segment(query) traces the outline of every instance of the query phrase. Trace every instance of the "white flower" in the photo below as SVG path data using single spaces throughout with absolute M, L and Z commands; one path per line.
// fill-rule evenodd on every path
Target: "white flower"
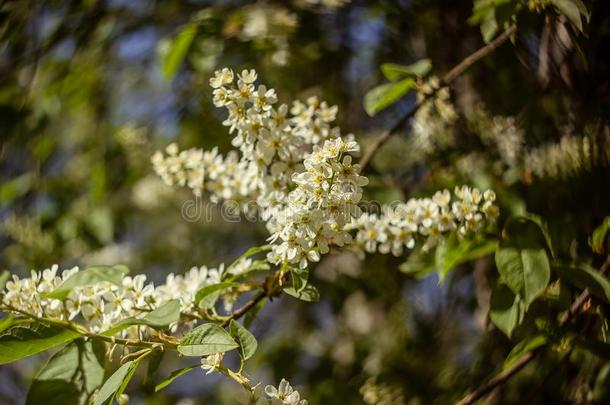
M 201 367 L 203 370 L 207 370 L 206 375 L 211 373 L 217 370 L 220 366 L 224 357 L 224 353 L 218 353 L 204 357 L 202 357 L 201 362 Z
M 234 78 L 234 75 L 231 69 L 226 68 L 222 68 L 224 69 L 215 71 L 215 75 L 211 78 L 209 82 L 211 87 L 218 88 L 224 85 L 232 83 Z
M 305 400 L 301 400 L 299 392 L 293 389 L 287 380 L 282 379 L 278 387 L 277 388 L 273 386 L 269 385 L 265 387 L 264 391 L 270 398 L 279 400 L 281 404 L 294 405 L 307 405 L 308 402 Z

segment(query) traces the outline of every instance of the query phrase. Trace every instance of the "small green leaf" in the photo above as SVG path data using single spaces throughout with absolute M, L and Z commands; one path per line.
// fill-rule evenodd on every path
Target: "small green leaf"
M 393 81 L 404 78 L 413 76 L 418 77 L 422 77 L 426 75 L 430 70 L 432 65 L 430 59 L 422 59 L 410 65 L 406 66 L 395 64 L 390 63 L 386 63 L 381 65 L 381 70 L 383 74 L 388 80 Z
M 199 326 L 194 329 L 182 338 L 178 347 L 178 351 L 185 356 L 205 356 L 217 353 L 226 352 L 237 348 L 238 344 L 234 340 L 229 333 L 219 326 L 211 323 L 207 323 Z
M 6 285 L 6 284 L 10 277 L 10 273 L 9 272 L 5 270 L 0 275 L 0 293 L 2 293 Z
M 105 348 L 104 344 L 98 341 L 92 340 L 86 342 L 81 339 L 77 339 L 52 356 L 46 364 L 40 369 L 29 388 L 25 404 L 30 405 L 44 404 L 49 405 L 63 405 L 67 404 L 82 405 L 89 404 L 89 400 L 96 389 L 103 383 L 105 371 L 104 366 Z
M 425 252 L 421 249 L 416 249 L 411 252 L 404 263 L 399 266 L 400 271 L 418 278 L 421 278 L 435 271 L 435 253 L 430 251 Z
M 497 268 L 503 281 L 516 294 L 520 296 L 526 308 L 544 291 L 550 280 L 550 264 L 538 228 L 531 222 L 518 219 L 508 221 L 505 229 L 508 234 L 507 239 L 503 240 L 496 251 L 495 258 Z
M 124 377 L 121 383 L 118 388 L 114 394 L 115 398 L 119 398 L 123 394 L 142 360 L 146 357 L 153 352 L 147 352 L 145 354 L 130 362 L 131 363 L 127 373 Z
M 410 78 L 408 78 L 401 81 L 383 84 L 374 88 L 367 93 L 364 98 L 364 108 L 368 115 L 373 116 L 397 101 L 403 96 L 416 87 L 416 81 Z
M 595 229 L 590 239 L 590 245 L 595 253 L 599 254 L 603 254 L 606 248 L 605 243 L 606 237 L 610 229 L 610 215 L 604 219 L 602 224 Z
M 549 0 L 561 14 L 566 16 L 576 27 L 579 31 L 583 31 L 581 15 L 581 11 L 584 10 L 585 12 L 584 16 L 588 19 L 588 12 L 586 8 L 583 3 L 576 0 Z
M 600 274 L 597 270 L 586 264 L 582 263 L 569 265 L 559 263 L 554 265 L 554 269 L 559 273 L 561 277 L 577 287 L 584 290 L 586 287 L 594 295 L 610 303 L 610 281 L 604 275 Z
M 103 405 L 107 401 L 113 397 L 123 384 L 125 380 L 133 374 L 131 370 L 132 366 L 135 361 L 128 361 L 116 370 L 106 381 L 100 389 L 95 399 L 94 405 Z
M 14 317 L 13 315 L 9 313 L 6 318 L 0 320 L 0 334 L 14 324 Z
M 487 240 L 459 239 L 454 234 L 445 239 L 437 246 L 435 256 L 435 266 L 439 274 L 439 280 L 442 281 L 450 271 L 460 264 L 485 256 L 494 252 L 498 245 L 498 240 Z
M 197 26 L 193 24 L 188 24 L 183 27 L 174 38 L 164 44 L 165 46 L 160 47 L 161 67 L 163 74 L 166 79 L 171 79 L 177 71 L 185 58 L 197 32 Z
M 143 318 L 130 318 L 123 321 L 120 323 L 127 323 L 131 325 L 146 325 L 158 329 L 166 328 L 169 325 L 176 322 L 180 319 L 180 312 L 181 306 L 179 300 L 175 299 L 169 301 L 156 309 L 148 313 Z
M 510 338 L 515 328 L 522 322 L 524 314 L 524 306 L 520 298 L 516 295 L 505 284 L 499 283 L 493 288 L 490 301 L 490 319 L 496 326 Z
M 257 342 L 255 337 L 244 327 L 237 322 L 231 319 L 229 327 L 229 331 L 232 336 L 239 346 L 239 353 L 243 360 L 247 360 L 256 352 L 257 346 Z
M 118 265 L 113 266 L 95 266 L 87 268 L 76 273 L 71 276 L 61 284 L 53 291 L 43 295 L 47 298 L 64 299 L 68 296 L 72 289 L 76 287 L 88 286 L 98 284 L 102 282 L 108 282 L 120 286 L 124 277 L 129 271 L 126 266 Z
M 503 280 L 514 293 L 522 296 L 526 307 L 530 305 L 546 288 L 550 280 L 550 265 L 544 249 L 529 249 L 499 248 L 496 252 L 496 264 Z
M 205 286 L 199 289 L 195 295 L 194 303 L 198 304 L 204 299 L 211 295 L 216 294 L 216 298 L 220 292 L 229 288 L 236 287 L 240 285 L 239 283 L 235 282 L 222 282 L 216 284 Z
M 193 365 L 191 366 L 185 367 L 174 371 L 167 377 L 155 386 L 155 392 L 158 392 L 170 385 L 173 381 L 200 365 Z
M 513 365 L 516 361 L 528 352 L 545 345 L 547 342 L 547 337 L 541 334 L 532 336 L 527 338 L 515 345 L 507 357 L 503 365 L 503 369 L 506 369 Z
M 21 359 L 47 350 L 78 338 L 81 335 L 74 331 L 54 326 L 48 326 L 44 324 L 38 323 L 30 327 L 18 326 L 14 326 L 4 331 L 0 337 L 0 365 L 10 363 Z
M 293 287 L 287 287 L 283 289 L 285 293 L 306 302 L 315 302 L 319 301 L 320 295 L 316 287 L 308 283 L 302 290 L 298 291 Z

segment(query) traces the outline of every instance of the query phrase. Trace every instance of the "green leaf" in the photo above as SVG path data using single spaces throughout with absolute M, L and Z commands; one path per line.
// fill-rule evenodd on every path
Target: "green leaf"
M 243 360 L 247 360 L 255 353 L 258 345 L 255 337 L 244 327 L 237 322 L 231 319 L 229 326 L 229 331 L 231 335 L 239 346 L 239 353 Z
M 173 381 L 200 365 L 193 365 L 191 366 L 185 367 L 174 371 L 166 378 L 159 383 L 155 386 L 155 392 L 158 392 L 170 385 Z
M 506 369 L 513 365 L 516 361 L 528 352 L 545 345 L 547 342 L 547 336 L 540 334 L 527 338 L 515 345 L 507 357 L 503 365 L 503 369 Z
M 561 277 L 582 290 L 588 288 L 591 293 L 592 294 L 610 303 L 610 280 L 609 280 L 595 269 L 588 265 L 583 263 L 569 265 L 558 263 L 554 265 L 554 269 L 559 273 Z
M 126 379 L 130 378 L 133 374 L 131 368 L 135 361 L 128 361 L 116 370 L 106 381 L 100 389 L 95 399 L 94 405 L 102 405 L 104 404 L 115 395 L 115 394 L 121 387 Z
M 590 239 L 590 245 L 595 253 L 603 254 L 605 250 L 605 245 L 604 245 L 607 235 L 610 230 L 610 215 L 604 219 L 602 224 L 595 229 Z
M 548 227 L 544 220 L 540 216 L 530 213 L 526 213 L 521 215 L 510 218 L 509 221 L 526 221 L 536 226 L 540 232 L 544 239 L 551 255 L 554 259 L 555 255 L 553 246 Z
M 475 25 L 480 25 L 481 34 L 485 43 L 489 43 L 494 38 L 501 26 L 506 25 L 513 17 L 516 13 L 519 7 L 519 3 L 512 0 L 475 0 L 473 11 L 473 15 L 469 18 L 468 23 Z
M 424 277 L 429 274 L 436 270 L 434 252 L 429 251 L 427 253 L 420 249 L 412 251 L 407 258 L 406 261 L 399 266 L 399 270 L 404 273 L 420 278 Z
M 6 284 L 10 277 L 10 273 L 9 272 L 5 270 L 0 275 L 0 294 L 3 291 L 6 285 Z
M 364 98 L 364 108 L 369 116 L 373 116 L 397 101 L 403 96 L 416 87 L 416 81 L 410 78 L 408 78 L 401 81 L 383 84 L 374 88 L 367 93 Z
M 432 65 L 430 59 L 422 59 L 410 65 L 406 66 L 395 64 L 390 63 L 386 63 L 381 65 L 381 70 L 383 74 L 388 80 L 393 81 L 403 78 L 415 76 L 416 77 L 422 77 L 426 75 L 430 70 Z
M 131 363 L 127 373 L 116 391 L 114 395 L 118 399 L 124 392 L 140 364 L 143 359 L 153 352 L 146 352 L 145 354 L 128 363 Z
M 199 326 L 194 329 L 182 338 L 178 347 L 178 351 L 185 356 L 204 356 L 229 351 L 237 348 L 238 344 L 234 340 L 229 333 L 219 326 L 211 323 L 207 323 Z
M 5 319 L 0 320 L 0 333 L 4 332 L 7 329 L 14 324 L 14 317 L 13 315 L 9 313 Z
M 437 246 L 435 256 L 435 266 L 439 274 L 439 280 L 442 281 L 450 271 L 460 264 L 485 256 L 494 252 L 498 245 L 498 240 L 487 240 L 459 239 L 454 234 L 445 239 Z
M 283 289 L 285 293 L 306 302 L 315 302 L 319 301 L 320 295 L 316 287 L 308 283 L 304 288 L 298 291 L 293 287 L 287 287 Z
M 550 280 L 550 265 L 538 227 L 530 221 L 517 218 L 508 221 L 505 230 L 508 237 L 502 241 L 495 254 L 496 265 L 503 281 L 515 294 L 520 296 L 526 308 L 544 291 Z
M 86 342 L 82 339 L 77 339 L 52 356 L 47 363 L 40 369 L 29 388 L 25 404 L 30 405 L 44 404 L 49 405 L 63 405 L 67 404 L 86 405 L 94 392 L 103 382 L 105 372 L 104 365 L 105 348 L 104 344 L 98 341 L 92 340 Z
M 129 271 L 126 266 L 118 265 L 113 266 L 95 266 L 87 268 L 76 273 L 71 276 L 61 284 L 53 291 L 43 295 L 47 298 L 64 299 L 68 296 L 72 289 L 76 287 L 88 286 L 98 284 L 102 282 L 108 282 L 120 286 L 124 277 Z
M 162 329 L 173 323 L 179 322 L 181 305 L 179 300 L 175 299 L 169 301 L 156 309 L 148 313 L 143 318 L 129 318 L 121 322 L 130 325 L 146 325 L 158 329 Z
M 490 319 L 496 326 L 510 338 L 515 328 L 522 322 L 524 314 L 524 306 L 520 298 L 516 295 L 505 284 L 499 283 L 492 290 L 490 302 Z
M 6 330 L 0 337 L 0 365 L 16 361 L 21 359 L 47 350 L 78 338 L 80 334 L 74 331 L 54 326 L 37 323 L 30 327 L 26 327 L 17 325 Z
M 165 46 L 160 47 L 161 67 L 163 74 L 166 79 L 171 79 L 178 70 L 189 50 L 197 32 L 197 26 L 193 24 L 188 24 L 183 27 L 173 39 L 165 43 Z
M 216 299 L 220 292 L 229 288 L 236 287 L 240 285 L 239 283 L 235 282 L 222 282 L 216 284 L 205 286 L 198 290 L 195 296 L 195 303 L 198 304 L 203 300 L 214 294 Z M 207 300 L 210 301 L 216 301 L 215 300 Z M 205 304 L 204 307 L 208 307 Z
M 579 31 L 583 31 L 581 15 L 582 13 L 588 20 L 588 12 L 586 8 L 582 2 L 575 0 L 549 0 L 553 4 L 560 14 L 564 15 L 577 27 Z M 584 13 L 581 12 L 584 10 Z
M 550 265 L 546 253 L 543 249 L 530 249 L 500 248 L 495 252 L 496 264 L 503 280 L 514 293 L 520 295 L 527 307 L 544 291 L 550 280 Z

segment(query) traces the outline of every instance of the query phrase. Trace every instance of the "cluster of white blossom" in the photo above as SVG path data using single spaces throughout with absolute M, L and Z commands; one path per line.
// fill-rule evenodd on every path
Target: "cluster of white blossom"
M 215 153 L 192 149 L 180 152 L 173 143 L 167 149 L 167 157 L 158 151 L 152 158 L 156 172 L 169 184 L 186 185 L 199 195 L 204 189 L 217 198 L 225 199 L 248 196 L 255 200 L 271 234 L 270 240 L 277 243 L 268 257 L 272 263 L 299 263 L 302 268 L 311 260 L 317 260 L 320 254 L 328 252 L 330 243 L 341 246 L 351 242 L 351 236 L 343 229 L 359 212 L 357 205 L 362 195 L 362 187 L 369 181 L 359 174 L 358 166 L 352 164 L 352 153 L 359 153 L 359 146 L 351 134 L 342 138 L 339 128 L 332 126 L 338 109 L 311 96 L 305 103 L 296 100 L 290 109 L 284 104 L 275 107 L 277 96 L 274 90 L 262 85 L 255 86 L 257 75 L 254 70 L 245 70 L 237 76 L 229 69 L 225 68 L 216 72 L 209 82 L 213 89 L 214 105 L 228 109 L 228 117 L 223 123 L 234 136 L 232 143 L 240 152 L 240 160 L 229 155 L 224 161 Z M 226 167 L 230 157 L 231 165 Z
M 356 237 L 353 245 L 361 251 L 372 253 L 377 251 L 384 254 L 391 253 L 399 257 L 403 252 L 404 248 L 412 249 L 418 239 L 425 239 L 422 249 L 427 250 L 435 246 L 441 238 L 451 232 L 456 232 L 460 237 L 480 229 L 486 224 L 486 220 L 494 221 L 498 214 L 498 209 L 494 202 L 496 197 L 494 191 L 488 190 L 483 193 L 479 189 L 463 186 L 455 188 L 453 195 L 447 190 L 439 191 L 431 198 L 415 198 L 393 206 L 384 206 L 382 214 L 364 214 L 355 220 L 346 228 L 357 231 Z
M 327 253 L 331 244 L 342 246 L 351 243 L 351 236 L 344 228 L 352 219 L 360 214 L 358 203 L 362 196 L 362 187 L 368 183 L 368 178 L 359 175 L 359 166 L 352 163 L 352 156 L 347 153 L 359 152 L 359 146 L 354 140 L 346 141 L 342 138 L 324 141 L 323 146 L 314 146 L 313 151 L 304 161 L 305 170 L 293 176 L 293 181 L 298 185 L 288 196 L 288 203 L 284 210 L 269 219 L 268 227 L 272 233 L 269 241 L 276 242 L 267 259 L 273 263 L 298 263 L 300 268 L 306 268 L 308 261 L 319 261 L 319 255 Z
M 522 158 L 525 140 L 524 130 L 518 125 L 515 117 L 507 116 L 492 116 L 483 106 L 479 105 L 470 111 L 467 116 L 470 125 L 485 145 L 490 147 L 497 151 L 498 156 L 503 163 L 509 167 L 513 167 L 519 164 Z
M 258 193 L 258 169 L 254 163 L 239 159 L 238 154 L 231 150 L 224 159 L 215 148 L 210 151 L 205 151 L 195 148 L 179 151 L 178 146 L 174 142 L 166 147 L 165 154 L 158 150 L 151 158 L 155 172 L 169 185 L 188 186 L 196 196 L 201 196 L 204 190 L 208 192 L 212 201 L 225 200 L 246 201 Z
M 412 155 L 416 160 L 429 155 L 439 148 L 445 148 L 453 143 L 453 134 L 451 130 L 453 124 L 457 118 L 457 114 L 451 101 L 451 97 L 448 86 L 440 88 L 440 80 L 436 77 L 431 77 L 428 81 L 424 82 L 418 89 L 418 102 L 430 97 L 430 99 L 424 102 L 415 115 L 412 124 L 412 135 L 411 146 L 413 150 Z
M 65 281 L 79 271 L 78 266 L 61 272 L 56 264 L 40 273 L 32 270 L 29 278 L 20 278 L 14 275 L 6 284 L 1 303 L 6 306 L 39 317 L 60 320 L 81 320 L 91 332 L 98 333 L 109 329 L 126 318 L 142 316 L 168 302 L 175 299 L 180 301 L 182 314 L 195 314 L 194 298 L 198 289 L 204 286 L 220 283 L 223 276 L 224 266 L 210 269 L 204 266 L 193 268 L 184 275 L 169 274 L 166 279 L 166 283 L 156 287 L 151 283 L 146 283 L 146 275 L 128 276 L 124 277 L 120 286 L 107 282 L 103 282 L 88 286 L 74 288 L 65 299 L 52 298 L 47 295 L 55 290 Z M 121 332 L 125 336 L 129 336 L 138 330 L 131 328 Z
M 541 146 L 528 151 L 524 158 L 524 165 L 526 170 L 539 178 L 566 179 L 577 175 L 583 172 L 591 171 L 593 167 L 597 166 L 610 161 L 610 133 L 606 132 L 598 137 L 598 139 L 590 136 L 582 136 L 582 137 L 566 135 L 561 137 L 559 142 Z

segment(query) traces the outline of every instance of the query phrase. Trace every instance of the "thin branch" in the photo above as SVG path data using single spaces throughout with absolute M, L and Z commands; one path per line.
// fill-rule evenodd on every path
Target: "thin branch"
M 41 323 L 45 323 L 73 331 L 85 337 L 102 341 L 113 344 L 135 347 L 140 347 L 156 349 L 161 348 L 175 349 L 177 345 L 173 343 L 165 341 L 148 341 L 137 339 L 130 339 L 120 338 L 112 336 L 108 336 L 91 332 L 82 325 L 66 321 L 40 317 L 22 310 L 9 306 L 4 307 L 0 307 L 0 310 L 4 310 L 21 314 L 25 317 Z
M 512 366 L 498 374 L 487 382 L 468 394 L 455 404 L 457 405 L 469 405 L 480 399 L 498 387 L 506 383 L 517 373 L 533 360 L 538 352 L 543 346 L 537 349 L 527 352 L 516 361 Z M 589 290 L 585 289 L 573 302 L 570 308 L 560 317 L 559 325 L 563 326 L 569 322 L 579 311 L 590 296 Z M 610 267 L 610 255 L 608 255 L 605 261 L 600 268 L 600 274 L 605 274 Z
M 433 91 L 427 94 L 415 104 L 415 106 L 399 119 L 391 128 L 380 135 L 366 151 L 359 163 L 361 172 L 368 165 L 379 148 L 394 134 L 411 118 L 412 118 L 421 107 L 434 96 L 439 89 L 447 86 L 452 83 L 455 79 L 461 75 L 473 65 L 483 58 L 491 53 L 510 38 L 516 31 L 516 26 L 514 25 L 507 29 L 490 43 L 482 47 L 467 57 L 443 76 L 438 87 Z
M 223 323 L 223 326 L 227 324 L 232 320 L 237 320 L 243 316 L 257 305 L 261 301 L 269 295 L 264 291 L 261 291 L 254 297 L 249 301 L 239 308 L 231 313 L 228 317 Z

